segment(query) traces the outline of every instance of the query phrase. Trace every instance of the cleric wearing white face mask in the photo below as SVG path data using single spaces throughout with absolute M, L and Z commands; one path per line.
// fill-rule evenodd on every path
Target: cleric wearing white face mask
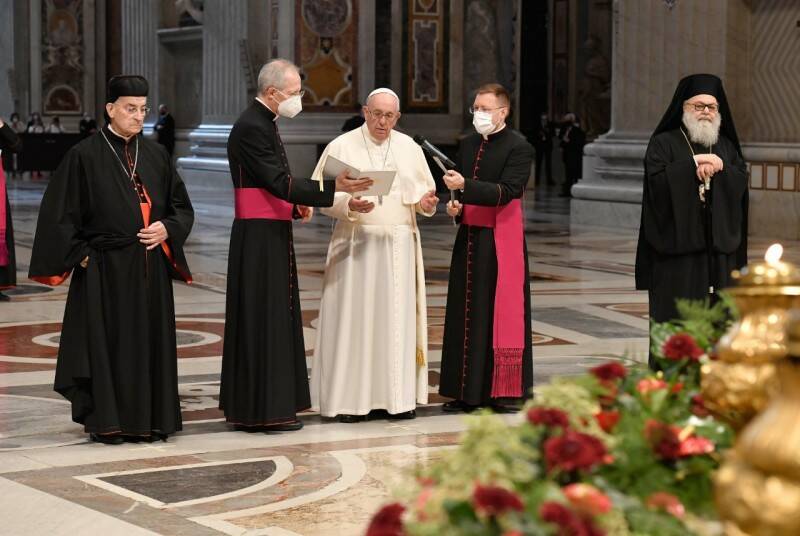
M 276 59 L 263 66 L 258 77 L 258 97 L 236 122 L 228 140 L 227 150 L 235 196 L 235 219 L 232 227 L 228 263 L 225 336 L 222 367 L 220 403 L 228 422 L 240 427 L 278 431 L 300 429 L 302 424 L 296 417 L 296 413 L 310 406 L 302 323 L 292 236 L 292 219 L 311 217 L 311 206 L 332 206 L 335 191 L 354 192 L 363 191 L 371 185 L 371 179 L 351 180 L 344 175 L 325 182 L 322 191 L 318 182 L 292 177 L 277 126 L 278 117 L 292 118 L 301 111 L 303 94 L 298 68 L 288 60 Z
M 450 170 L 443 178 L 449 189 L 458 191 L 457 200 L 448 204 L 448 215 L 460 217 L 460 225 L 453 251 L 449 281 L 441 367 L 440 394 L 455 399 L 443 405 L 445 411 L 468 411 L 477 406 L 490 406 L 501 409 L 518 404 L 528 393 L 534 382 L 530 330 L 531 316 L 527 253 L 524 237 L 524 216 L 521 199 L 530 175 L 534 150 L 520 133 L 505 125 L 511 101 L 508 93 L 500 84 L 488 84 L 478 88 L 471 111 L 477 133 L 462 140 L 456 163 L 461 172 Z

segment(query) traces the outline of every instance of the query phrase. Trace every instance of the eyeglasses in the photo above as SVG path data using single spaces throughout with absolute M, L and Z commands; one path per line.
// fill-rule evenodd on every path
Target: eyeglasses
M 301 98 L 305 95 L 305 91 L 304 90 L 300 90 L 300 91 L 287 94 L 280 90 L 279 91 L 276 87 L 276 91 L 277 91 L 286 97 L 291 97 L 298 96 Z
M 386 121 L 391 122 L 396 119 L 399 118 L 400 114 L 393 112 L 388 112 L 384 113 L 378 110 L 368 110 L 369 115 L 375 120 L 378 121 L 382 118 L 388 120 Z
M 471 115 L 473 115 L 477 112 L 490 112 L 504 108 L 506 108 L 506 106 L 501 106 L 494 108 L 487 108 L 470 106 L 468 110 Z
M 140 113 L 143 115 L 147 115 L 151 111 L 150 107 L 146 106 L 139 108 L 134 105 L 128 105 L 126 106 L 121 106 L 124 111 L 129 115 L 134 115 Z
M 691 107 L 697 112 L 702 112 L 707 108 L 709 112 L 716 113 L 719 108 L 718 104 L 694 103 L 687 103 L 686 104 Z

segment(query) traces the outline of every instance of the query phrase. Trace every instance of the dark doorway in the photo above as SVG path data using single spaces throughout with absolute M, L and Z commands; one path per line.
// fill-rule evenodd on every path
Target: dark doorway
M 530 139 L 538 127 L 540 114 L 549 110 L 550 106 L 548 99 L 549 78 L 548 67 L 549 62 L 548 47 L 548 31 L 549 17 L 547 1 L 534 1 L 530 2 L 522 2 L 521 12 L 520 49 L 520 69 L 519 130 Z

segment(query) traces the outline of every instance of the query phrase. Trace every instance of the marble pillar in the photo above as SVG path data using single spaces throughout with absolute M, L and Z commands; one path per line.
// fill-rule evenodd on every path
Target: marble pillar
M 159 100 L 158 51 L 157 31 L 159 26 L 160 4 L 157 0 L 122 0 L 121 7 L 121 56 L 122 74 L 136 74 L 145 77 L 149 84 L 149 91 L 148 100 L 151 110 L 145 120 L 145 131 L 150 132 L 155 121 L 157 112 L 156 108 Z
M 14 57 L 15 52 L 14 41 L 14 16 L 5 16 L 0 19 L 0 65 L 7 66 L 12 66 L 15 64 Z M 0 72 L 0 116 L 6 120 L 15 109 L 14 97 L 12 94 L 12 85 L 13 81 L 10 76 L 12 73 L 12 69 L 2 69 Z M 13 14 L 14 11 L 13 0 L 0 0 L 0 13 Z
M 572 223 L 634 228 L 639 224 L 644 155 L 649 137 L 667 106 L 679 79 L 691 73 L 709 72 L 720 76 L 724 82 L 746 158 L 752 162 L 774 162 L 794 166 L 800 150 L 798 130 L 800 106 L 793 102 L 785 104 L 800 82 L 798 70 L 779 58 L 797 62 L 800 52 L 800 44 L 795 37 L 800 6 L 790 0 L 771 0 L 755 3 L 744 0 L 710 0 L 706 2 L 679 2 L 670 10 L 662 0 L 614 0 L 613 32 L 611 130 L 584 149 L 583 177 L 572 189 Z M 782 191 L 783 220 L 761 198 L 774 192 L 751 192 L 751 235 L 779 232 L 779 236 L 798 235 L 797 225 L 786 225 L 799 219 L 795 214 L 786 220 L 784 216 L 800 213 L 799 177 L 792 192 Z M 755 96 L 767 93 L 766 101 L 775 104 L 774 111 L 767 108 Z M 771 39 L 776 33 L 785 34 L 787 39 Z M 784 172 L 780 166 L 777 172 L 765 169 L 764 174 Z

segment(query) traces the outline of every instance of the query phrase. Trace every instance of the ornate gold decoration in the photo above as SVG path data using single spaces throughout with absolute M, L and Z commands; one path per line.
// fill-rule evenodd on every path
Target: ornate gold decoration
M 701 390 L 705 406 L 719 418 L 725 421 L 738 430 L 764 409 L 776 390 L 775 363 L 787 356 L 785 332 L 788 310 L 792 308 L 800 308 L 800 268 L 790 263 L 779 261 L 783 249 L 778 243 L 768 249 L 764 262 L 751 264 L 732 274 L 737 285 L 727 291 L 734 299 L 742 316 L 720 340 L 717 349 L 717 360 L 705 364 L 701 369 Z
M 788 323 L 786 348 L 790 356 L 774 365 L 779 389 L 767 408 L 742 431 L 735 446 L 726 456 L 725 462 L 715 476 L 715 499 L 720 517 L 726 521 L 726 535 L 731 536 L 778 536 L 800 534 L 800 425 L 800 317 L 796 311 Z

